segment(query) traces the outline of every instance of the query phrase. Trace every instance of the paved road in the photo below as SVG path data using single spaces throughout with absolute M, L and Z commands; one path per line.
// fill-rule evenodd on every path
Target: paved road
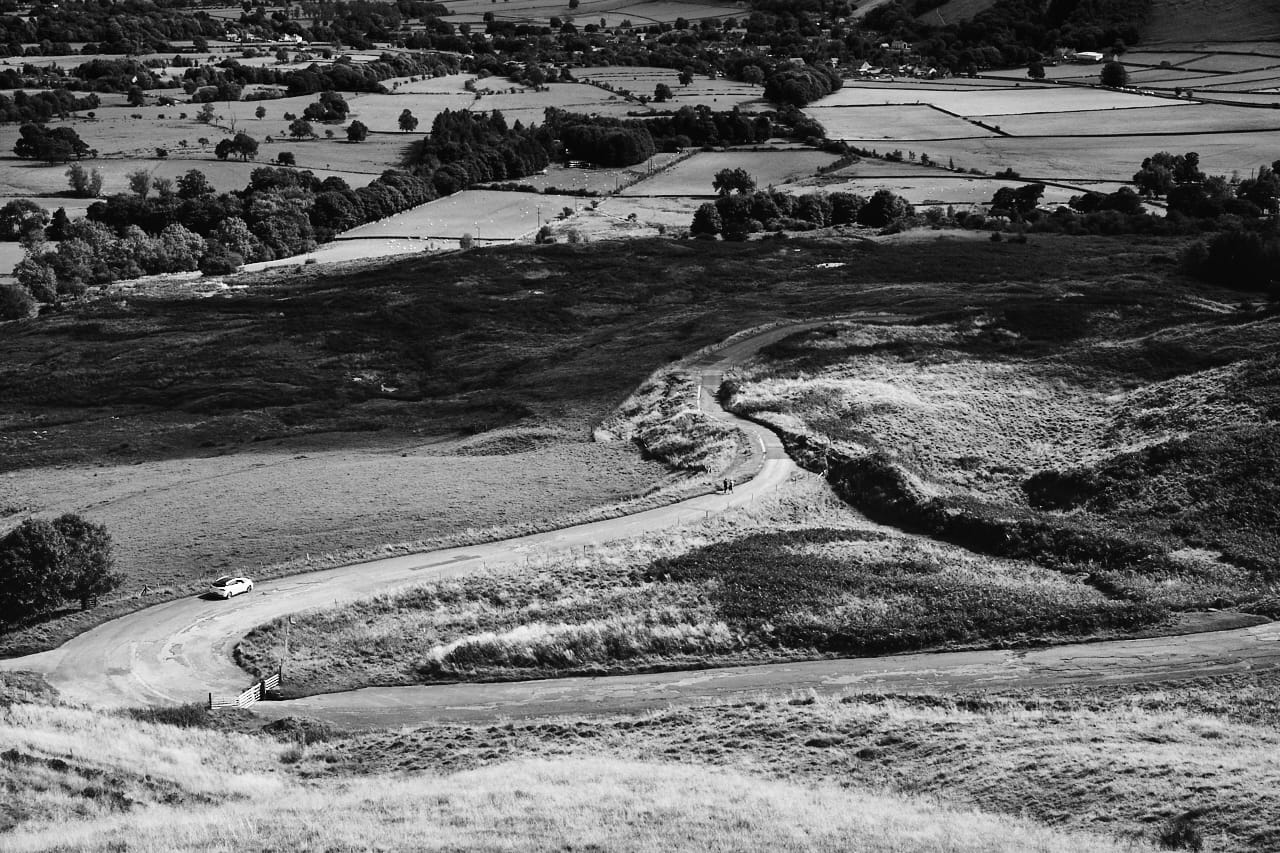
M 948 693 L 1076 685 L 1099 685 L 1165 681 L 1280 667 L 1280 623 L 1271 622 L 1246 628 L 1169 637 L 1076 644 L 1025 650 L 997 650 L 902 655 L 635 675 L 507 683 L 375 688 L 258 705 L 256 709 L 267 716 L 308 715 L 348 728 L 387 728 L 447 721 L 477 722 L 508 718 L 629 712 L 706 699 L 747 698 L 782 689 L 837 694 L 849 692 Z
M 723 372 L 766 344 L 798 329 L 789 325 L 734 341 L 692 362 L 701 375 L 700 404 L 716 417 L 741 425 L 753 445 L 733 466 L 739 485 L 731 495 L 709 495 L 628 516 L 505 541 L 382 560 L 262 582 L 253 593 L 225 602 L 191 598 L 158 605 L 99 626 L 50 652 L 0 662 L 0 668 L 40 670 L 67 698 L 104 706 L 181 703 L 236 693 L 250 681 L 232 662 L 231 653 L 238 639 L 258 624 L 302 610 L 338 604 L 493 565 L 519 563 L 559 549 L 578 548 L 685 524 L 751 501 L 797 474 L 774 433 L 721 411 L 713 398 Z M 350 727 L 399 726 L 446 720 L 478 720 L 577 713 L 604 713 L 660 707 L 669 703 L 783 690 L 920 692 L 1151 681 L 1280 667 L 1280 622 L 1173 637 L 1070 645 L 1031 650 L 961 652 L 727 668 L 614 677 L 512 683 L 369 689 L 256 706 L 265 715 L 307 714 Z
M 711 514 L 751 503 L 756 495 L 771 492 L 798 472 L 774 433 L 725 412 L 715 403 L 714 393 L 724 372 L 760 347 L 795 330 L 790 325 L 738 340 L 694 360 L 695 368 L 703 375 L 700 402 L 712 416 L 740 425 L 750 438 L 751 450 L 734 463 L 732 474 L 741 484 L 729 495 L 710 494 L 631 515 L 503 541 L 385 559 L 257 583 L 254 592 L 228 601 L 192 597 L 157 605 L 98 626 L 49 652 L 0 661 L 0 668 L 39 670 L 66 698 L 102 706 L 130 706 L 181 703 L 237 694 L 251 681 L 232 661 L 232 652 L 239 639 L 257 625 L 294 612 L 353 601 L 490 566 L 542 561 L 548 553 L 627 538 L 700 520 Z

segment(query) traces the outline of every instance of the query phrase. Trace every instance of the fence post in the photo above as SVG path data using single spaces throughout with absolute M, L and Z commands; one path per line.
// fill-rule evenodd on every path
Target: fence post
M 209 692 L 208 697 L 208 706 L 210 710 L 213 710 L 213 694 Z

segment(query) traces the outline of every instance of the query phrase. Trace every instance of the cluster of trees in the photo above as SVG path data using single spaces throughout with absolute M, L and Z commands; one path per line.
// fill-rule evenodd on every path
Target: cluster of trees
M 307 106 L 303 113 L 303 118 L 308 121 L 329 122 L 345 121 L 350 109 L 342 95 L 334 91 L 321 92 L 317 101 Z
M 572 160 L 580 160 L 607 167 L 622 167 L 644 162 L 656 153 L 654 141 L 645 123 L 638 121 L 605 120 L 596 119 L 577 123 L 565 123 L 558 128 L 559 136 L 564 146 L 565 156 Z
M 65 117 L 74 112 L 96 109 L 101 103 L 97 95 L 91 94 L 85 97 L 79 97 L 65 89 L 52 89 L 28 93 L 21 90 L 14 92 L 12 96 L 0 93 L 0 122 L 17 122 L 44 123 L 55 117 Z
M 890 39 L 911 42 L 913 51 L 931 65 L 956 71 L 975 71 L 983 68 L 1029 64 L 1057 47 L 1072 46 L 1081 49 L 1124 47 L 1138 42 L 1140 27 L 1152 8 L 1151 0 L 1007 0 L 1000 0 L 968 20 L 938 26 L 916 18 L 918 0 L 896 0 L 870 11 L 863 20 L 864 26 Z
M 780 65 L 769 74 L 764 82 L 765 97 L 776 103 L 798 107 L 802 107 L 831 93 L 842 87 L 843 81 L 839 72 L 828 66 L 819 66 L 811 65 L 799 66 L 785 63 Z
M 752 177 L 742 168 L 720 170 L 712 183 L 718 194 L 716 201 L 703 204 L 696 210 L 690 229 L 692 236 L 711 237 L 720 235 L 727 240 L 745 240 L 749 234 L 762 231 L 803 230 L 832 226 L 857 224 L 877 228 L 885 227 L 914 215 L 914 209 L 906 200 L 887 190 L 878 191 L 869 199 L 859 195 L 842 192 L 795 195 L 775 190 L 758 190 Z
M 1161 151 L 1144 160 L 1140 169 L 1133 177 L 1133 182 L 1145 197 L 1165 197 L 1170 215 L 1199 219 L 1214 219 L 1227 214 L 1253 220 L 1280 212 L 1280 160 L 1260 167 L 1256 175 L 1244 180 L 1234 180 L 1221 176 L 1207 176 L 1199 169 L 1199 155 L 1193 151 L 1179 156 Z
M 199 170 L 190 170 L 174 182 L 140 172 L 130 177 L 131 192 L 114 194 L 90 206 L 85 219 L 50 221 L 45 236 L 58 239 L 57 244 L 39 242 L 34 225 L 23 231 L 33 242 L 14 274 L 28 297 L 47 302 L 82 293 L 87 286 L 148 274 L 199 269 L 209 273 L 229 272 L 246 262 L 263 261 L 307 252 L 339 231 L 387 216 L 437 197 L 430 179 L 390 170 L 365 187 L 353 189 L 336 176 L 322 180 L 305 171 L 265 166 L 252 171 L 249 185 L 242 191 L 218 194 Z M 14 229 L 24 228 L 16 210 Z
M 518 179 L 545 169 L 555 146 L 555 136 L 546 124 L 526 127 L 519 121 L 509 127 L 500 111 L 485 113 L 445 110 L 434 118 L 430 135 L 414 145 L 411 157 L 414 173 L 429 180 L 439 194 L 446 195 L 478 182 Z
M 1240 229 L 1230 229 L 1195 243 L 1185 250 L 1182 256 L 1183 268 L 1201 279 L 1236 289 L 1261 291 L 1273 298 L 1280 298 L 1280 235 Z
M 106 5 L 92 0 L 65 0 L 56 4 L 36 4 L 28 16 L 7 16 L 0 18 L 0 42 L 8 46 L 9 55 L 23 55 L 22 43 L 47 41 L 52 43 L 87 42 L 84 53 L 129 54 L 168 50 L 168 41 L 222 37 L 224 24 L 202 11 L 192 11 L 187 4 L 168 0 L 120 0 Z
M 41 124 L 25 124 L 19 128 L 19 138 L 14 147 L 15 154 L 20 158 L 41 160 L 47 162 L 64 162 L 74 159 L 79 159 L 90 154 L 91 150 L 88 146 L 71 127 L 63 125 L 51 129 Z
M 645 125 L 659 149 L 670 151 L 691 147 L 752 144 L 765 142 L 777 133 L 773 120 L 777 114 L 746 115 L 736 107 L 729 111 L 714 111 L 704 105 L 682 107 L 673 113 L 644 119 Z
M 68 85 L 77 85 L 86 90 L 102 92 L 127 92 L 134 88 L 143 89 L 153 89 L 172 85 L 166 78 L 156 75 L 152 68 L 141 62 L 130 58 L 108 59 L 98 58 L 82 63 L 71 70 Z
M 190 68 L 184 73 L 183 88 L 194 92 L 204 87 L 233 85 L 243 87 L 252 84 L 285 86 L 289 96 L 304 96 L 328 91 L 367 92 L 385 91 L 380 82 L 393 77 L 423 76 L 439 76 L 459 72 L 460 58 L 448 55 L 404 54 L 383 53 L 377 61 L 355 63 L 344 57 L 331 64 L 313 64 L 304 69 L 283 70 L 267 66 L 245 65 L 231 58 L 215 65 Z
M 0 625 L 12 629 L 73 602 L 86 610 L 95 604 L 99 597 L 117 588 L 123 579 L 113 571 L 112 542 L 105 528 L 86 521 L 76 514 L 67 514 L 51 521 L 27 520 L 0 539 Z

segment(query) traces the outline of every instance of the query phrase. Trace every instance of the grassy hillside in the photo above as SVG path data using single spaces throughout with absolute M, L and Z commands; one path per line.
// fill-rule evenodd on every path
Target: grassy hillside
M 994 5 L 997 0 L 948 0 L 936 7 L 918 15 L 917 18 L 922 22 L 939 26 L 966 21 Z
M 1280 3 L 1275 0 L 1153 0 L 1152 10 L 1142 29 L 1143 45 L 1162 42 L 1190 43 L 1213 42 L 1245 42 L 1272 41 L 1280 39 Z
M 6 324 L 0 338 L 0 528 L 33 514 L 82 513 L 113 533 L 126 583 L 114 600 L 84 617 L 68 615 L 18 645 L 39 648 L 112 613 L 194 590 L 219 573 L 275 574 L 330 554 L 368 553 L 388 542 L 416 543 L 468 530 L 528 530 L 645 492 L 666 481 L 664 468 L 641 458 L 626 440 L 605 446 L 591 441 L 592 430 L 658 368 L 678 356 L 761 322 L 853 310 L 894 311 L 902 304 L 951 304 L 955 296 L 908 283 L 946 279 L 983 283 L 1024 276 L 1100 276 L 1147 269 L 1174 248 L 1086 240 L 1047 240 L 1034 247 L 939 241 L 901 250 L 855 240 L 792 240 L 743 244 L 664 241 L 514 247 L 369 266 L 339 274 L 310 270 L 237 278 L 232 287 L 193 293 L 189 284 L 119 290 L 34 320 Z
M 870 264 L 849 264 L 847 306 L 874 313 L 791 336 L 765 349 L 758 364 L 726 385 L 736 410 L 776 424 L 791 435 L 794 454 L 815 471 L 825 467 L 820 453 L 798 445 L 803 438 L 859 462 L 835 483 L 859 510 L 900 530 L 880 528 L 830 508 L 821 489 L 803 484 L 754 508 L 753 515 L 560 560 L 537 573 L 470 578 L 299 619 L 295 633 L 292 690 L 308 694 L 374 683 L 520 678 L 832 655 L 861 655 L 1110 634 L 1161 624 L 1175 611 L 1237 606 L 1276 613 L 1275 483 L 1258 437 L 1276 417 L 1268 342 L 1280 341 L 1276 319 L 1184 286 L 1156 256 L 1141 273 L 1126 268 L 1131 256 L 1115 255 L 1116 271 L 1078 275 L 1073 268 L 985 283 L 856 284 Z M 1126 474 L 1081 474 L 1078 465 L 1112 465 L 1138 447 L 1150 447 L 1165 469 L 1122 494 L 1108 484 Z M 243 665 L 260 673 L 274 669 L 282 623 L 255 630 L 239 648 Z M 1036 487 L 1044 481 L 1077 484 L 1067 504 L 1045 508 Z M 1173 462 L 1168 451 L 1197 429 L 1206 433 L 1204 452 L 1187 449 Z M 969 251 L 950 246 L 954 277 L 972 276 Z M 912 260 L 927 263 L 945 250 L 925 243 Z
M 1275 449 L 1280 423 L 1280 378 L 1274 354 L 1280 326 L 1273 314 L 1170 295 L 1152 298 L 1082 282 L 1048 300 L 1011 292 L 983 304 L 894 327 L 840 322 L 781 342 L 731 386 L 735 409 L 778 424 L 795 435 L 794 446 L 813 467 L 825 469 L 850 501 L 876 519 L 930 534 L 993 556 L 1028 558 L 1086 580 L 1113 599 L 1175 609 L 1242 606 L 1273 613 L 1280 570 L 1280 534 Z
M 841 850 L 896 851 L 1142 851 L 1168 849 L 1265 852 L 1275 849 L 1279 743 L 1275 674 L 1258 673 L 1168 688 L 1119 687 L 1077 695 L 1067 692 L 974 698 L 856 696 L 817 700 L 807 697 L 714 703 L 629 717 L 534 720 L 496 726 L 440 725 L 417 730 L 344 735 L 295 718 L 264 727 L 245 713 L 208 729 L 208 717 L 182 710 L 148 721 L 50 705 L 48 698 L 5 677 L 0 683 L 0 826 L 7 850 L 221 850 L 251 844 L 260 849 L 573 849 Z
M 77 850 L 224 850 L 251 845 L 256 849 L 399 850 L 527 850 L 603 849 L 640 852 L 676 849 L 820 851 L 846 850 L 852 838 L 865 851 L 988 853 L 999 851 L 1147 850 L 1086 831 L 1052 829 L 1032 821 L 881 789 L 849 788 L 829 782 L 772 778 L 746 770 L 606 754 L 485 761 L 473 769 L 378 769 L 375 755 L 352 775 L 346 745 L 332 755 L 336 765 L 309 760 L 326 745 L 307 746 L 284 739 L 143 722 L 76 709 L 21 703 L 0 705 L 2 791 L 0 822 L 6 851 Z M 453 729 L 445 737 L 466 740 L 484 734 Z M 418 753 L 418 735 L 408 735 L 406 757 Z

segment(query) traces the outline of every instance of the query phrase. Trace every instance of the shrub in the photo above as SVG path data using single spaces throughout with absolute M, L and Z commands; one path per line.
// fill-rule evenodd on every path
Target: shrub
M 36 305 L 35 301 L 26 289 L 16 285 L 0 285 L 0 320 L 8 320 L 21 319 L 27 317 Z
M 214 722 L 208 709 L 204 704 L 196 702 L 175 706 L 131 709 L 127 712 L 130 717 L 139 721 L 167 725 L 182 728 L 211 728 Z

